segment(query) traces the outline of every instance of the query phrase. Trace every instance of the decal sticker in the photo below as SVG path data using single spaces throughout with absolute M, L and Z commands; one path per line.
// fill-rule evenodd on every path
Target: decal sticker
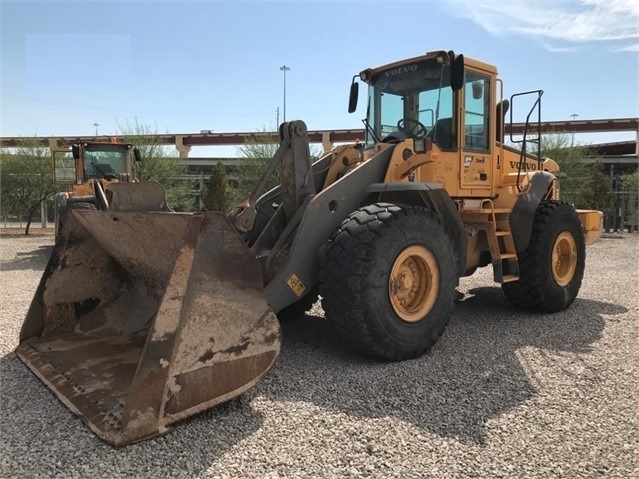
M 295 293 L 297 297 L 301 297 L 303 295 L 306 288 L 299 278 L 293 273 L 288 277 L 287 283 L 291 290 Z

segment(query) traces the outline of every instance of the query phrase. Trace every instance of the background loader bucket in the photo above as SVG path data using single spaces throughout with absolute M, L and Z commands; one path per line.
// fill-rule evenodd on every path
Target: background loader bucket
M 252 386 L 271 366 L 279 353 L 280 341 L 279 323 L 265 300 L 260 265 L 222 213 L 195 214 L 89 211 L 73 210 L 63 227 L 62 240 L 54 249 L 22 327 L 17 354 L 56 394 L 67 406 L 84 419 L 101 438 L 114 445 L 124 445 L 165 432 L 168 424 L 235 397 Z

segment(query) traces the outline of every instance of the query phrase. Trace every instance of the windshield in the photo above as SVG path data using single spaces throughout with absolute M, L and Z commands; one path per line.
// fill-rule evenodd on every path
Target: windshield
M 442 149 L 451 149 L 453 145 L 453 92 L 450 86 L 450 67 L 439 63 L 434 59 L 415 63 L 380 72 L 373 78 L 369 87 L 366 146 L 370 147 L 377 141 L 394 141 L 408 138 L 430 137 Z
M 98 145 L 85 147 L 84 156 L 85 179 L 100 179 L 112 175 L 116 176 L 122 173 L 127 173 L 128 146 L 114 144 L 112 145 Z

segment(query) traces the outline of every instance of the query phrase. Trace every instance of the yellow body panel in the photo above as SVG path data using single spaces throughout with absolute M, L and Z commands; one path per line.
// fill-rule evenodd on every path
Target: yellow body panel
M 577 212 L 584 228 L 585 239 L 586 245 L 591 245 L 600 239 L 603 229 L 603 214 L 601 211 L 593 210 L 579 210 L 578 208 Z

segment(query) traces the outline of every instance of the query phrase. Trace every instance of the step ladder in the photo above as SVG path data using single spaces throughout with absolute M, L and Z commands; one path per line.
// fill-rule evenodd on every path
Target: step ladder
M 498 283 L 503 283 L 515 281 L 519 280 L 519 269 L 518 258 L 512 233 L 509 218 L 512 210 L 508 208 L 495 208 L 492 200 L 488 199 L 480 202 L 478 208 L 470 210 L 479 221 L 471 221 L 466 224 L 480 230 L 485 231 L 490 251 L 494 275 L 494 281 Z

